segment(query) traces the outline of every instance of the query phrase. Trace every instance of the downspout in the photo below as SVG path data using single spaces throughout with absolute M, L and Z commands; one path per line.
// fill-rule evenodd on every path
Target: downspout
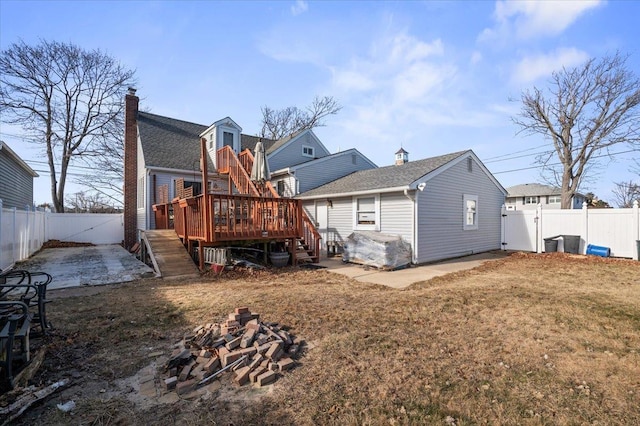
M 409 194 L 408 189 L 405 188 L 403 192 L 405 196 L 412 202 L 412 221 L 411 219 L 412 227 L 412 240 L 411 244 L 412 248 L 412 263 L 417 264 L 417 247 L 418 249 L 416 234 L 416 217 L 417 217 L 416 213 L 417 205 L 418 191 L 415 191 L 415 196 L 411 197 Z

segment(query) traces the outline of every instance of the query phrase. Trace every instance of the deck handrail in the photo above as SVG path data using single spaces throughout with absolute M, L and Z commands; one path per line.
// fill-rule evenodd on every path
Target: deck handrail
M 257 196 L 261 195 L 251 180 L 249 175 L 243 164 L 236 155 L 236 154 L 230 146 L 225 146 L 217 151 L 217 169 L 219 173 L 228 174 L 238 190 L 242 193 Z

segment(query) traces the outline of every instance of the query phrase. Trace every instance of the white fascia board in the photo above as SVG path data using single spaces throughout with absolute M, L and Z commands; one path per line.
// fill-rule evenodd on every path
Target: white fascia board
M 416 189 L 419 184 L 430 180 L 454 166 L 460 162 L 470 157 L 473 158 L 483 171 L 498 188 L 507 196 L 508 193 L 504 187 L 503 187 L 475 154 L 471 149 L 468 152 L 455 159 L 433 171 L 416 180 L 409 185 L 411 189 Z
M 352 148 L 345 151 L 342 151 L 338 153 L 332 154 L 322 157 L 305 162 L 298 165 L 292 166 L 288 169 L 295 171 L 310 165 L 314 165 L 337 158 L 344 155 L 348 155 L 356 153 L 362 158 L 375 168 L 378 167 L 366 157 L 360 153 L 356 148 Z
M 341 193 L 330 193 L 308 196 L 297 196 L 293 198 L 303 200 L 308 200 L 328 198 L 332 198 L 349 197 L 365 195 L 376 194 L 388 193 L 393 192 L 402 192 L 405 190 L 411 190 L 410 186 L 400 186 L 402 187 L 397 187 L 374 189 L 362 191 L 357 191 Z
M 196 170 L 188 170 L 168 168 L 152 166 L 146 166 L 146 170 L 152 171 L 168 173 L 182 174 L 193 175 L 194 171 L 198 176 L 202 176 L 202 172 L 200 169 Z M 208 175 L 211 176 L 217 176 L 220 174 L 216 172 L 209 172 Z
M 225 125 L 237 128 L 240 132 L 242 132 L 242 128 L 233 120 L 229 117 L 228 116 L 224 118 L 219 120 L 218 120 L 211 125 L 199 135 L 201 138 L 215 128 L 220 126 L 221 125 Z
M 277 176 L 281 175 L 292 174 L 291 169 L 292 168 L 285 168 L 275 171 L 271 172 L 271 176 Z
M 9 157 L 13 158 L 15 162 L 31 175 L 33 177 L 39 177 L 39 175 L 21 158 L 4 142 L 0 140 L 0 150 L 5 150 Z

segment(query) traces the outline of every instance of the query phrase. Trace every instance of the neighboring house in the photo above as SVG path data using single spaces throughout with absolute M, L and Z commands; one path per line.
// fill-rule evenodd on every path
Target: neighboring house
M 30 167 L 13 151 L 9 147 L 6 143 L 0 141 L 0 198 L 3 208 L 13 208 L 24 209 L 33 205 L 33 178 L 39 175 Z
M 246 149 L 253 150 L 260 138 L 243 134 L 240 126 L 229 117 L 219 120 L 208 126 L 144 112 L 138 110 L 139 99 L 132 89 L 125 99 L 126 106 L 125 129 L 125 244 L 130 247 L 137 239 L 137 229 L 155 229 L 152 206 L 158 202 L 158 188 L 167 184 L 169 201 L 176 196 L 176 180 L 183 178 L 185 187 L 193 186 L 194 194 L 202 194 L 203 187 L 200 169 L 201 139 L 206 139 L 206 146 L 209 176 L 207 185 L 210 192 L 228 192 L 233 189 L 227 176 L 216 172 L 217 150 L 229 145 L 236 154 Z M 292 196 L 358 170 L 378 167 L 355 149 L 331 155 L 312 130 L 305 130 L 278 140 L 262 139 L 272 176 L 272 184 L 283 196 Z
M 302 193 L 296 197 L 302 199 L 304 208 L 316 223 L 326 249 L 326 244 L 342 243 L 353 231 L 371 230 L 400 236 L 412 246 L 412 263 L 422 263 L 497 249 L 501 249 L 501 208 L 505 201 L 506 191 L 471 150 L 463 151 L 416 161 L 408 162 L 408 152 L 401 150 L 396 153 L 396 165 L 356 172 L 314 189 Z
M 535 183 L 528 183 L 514 186 L 507 188 L 508 193 L 506 201 L 507 208 L 511 210 L 536 209 L 538 204 L 542 204 L 543 208 L 561 209 L 561 188 Z M 572 199 L 571 205 L 570 209 L 581 209 L 585 199 L 584 195 L 576 193 Z

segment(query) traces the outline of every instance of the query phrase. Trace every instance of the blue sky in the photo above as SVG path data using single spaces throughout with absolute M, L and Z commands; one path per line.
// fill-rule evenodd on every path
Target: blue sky
M 578 65 L 590 57 L 599 57 L 619 50 L 630 55 L 627 66 L 640 75 L 639 24 L 640 2 L 628 1 L 458 2 L 454 1 L 372 2 L 323 2 L 301 1 L 253 2 L 51 1 L 45 2 L 0 0 L 0 48 L 4 49 L 19 39 L 35 44 L 40 38 L 74 43 L 88 49 L 100 48 L 137 72 L 141 109 L 205 125 L 230 115 L 248 135 L 259 132 L 261 107 L 307 106 L 316 95 L 334 95 L 344 109 L 315 132 L 331 152 L 355 147 L 380 166 L 392 164 L 395 151 L 402 145 L 413 160 L 472 148 L 505 187 L 526 182 L 541 182 L 540 170 L 535 167 L 533 154 L 546 150 L 544 139 L 519 135 L 510 118 L 521 109 L 517 100 L 524 88 L 545 87 L 552 70 Z M 632 158 L 640 156 L 627 153 L 606 161 L 582 187 L 608 201 L 614 182 L 631 179 Z M 0 137 L 29 162 L 43 159 L 37 148 L 16 137 L 17 130 L 3 126 Z M 46 171 L 36 181 L 35 203 L 49 201 L 49 180 Z M 42 164 L 30 163 L 36 170 L 44 170 Z M 67 194 L 82 189 L 71 185 Z

